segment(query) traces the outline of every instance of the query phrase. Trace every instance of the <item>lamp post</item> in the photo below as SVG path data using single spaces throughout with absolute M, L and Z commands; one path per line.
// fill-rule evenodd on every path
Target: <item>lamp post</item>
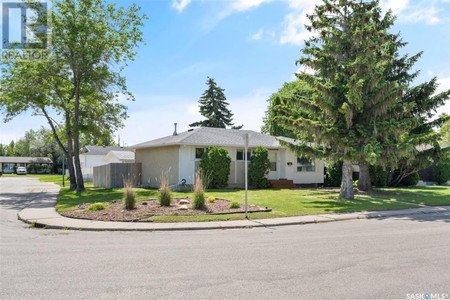
M 62 182 L 64 188 L 65 186 L 65 155 L 63 152 L 62 167 Z
M 243 135 L 245 147 L 244 154 L 244 158 L 245 182 L 245 216 L 248 220 L 248 197 L 247 193 L 248 189 L 248 162 L 247 164 L 248 159 L 247 155 L 248 149 L 249 136 L 247 132 Z

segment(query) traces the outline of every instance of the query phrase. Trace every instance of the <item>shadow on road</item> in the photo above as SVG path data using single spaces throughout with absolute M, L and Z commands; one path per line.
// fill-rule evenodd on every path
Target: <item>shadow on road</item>
M 0 209 L 6 209 L 21 210 L 28 207 L 31 208 L 45 208 L 52 207 L 55 205 L 54 201 L 48 199 L 54 199 L 59 194 L 50 192 L 35 192 L 26 194 L 20 193 L 1 193 L 0 202 Z

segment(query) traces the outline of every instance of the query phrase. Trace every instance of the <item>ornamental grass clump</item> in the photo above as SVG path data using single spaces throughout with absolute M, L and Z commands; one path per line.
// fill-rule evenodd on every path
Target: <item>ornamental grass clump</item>
M 128 210 L 135 209 L 136 203 L 135 195 L 132 186 L 133 188 L 133 181 L 129 179 L 125 180 L 124 181 L 124 208 Z
M 88 211 L 93 212 L 101 210 L 104 210 L 105 208 L 103 204 L 101 203 L 95 203 L 91 205 L 87 210 Z
M 158 197 L 159 202 L 160 206 L 170 206 L 172 198 L 171 192 L 172 192 L 170 188 L 169 187 L 169 171 L 163 171 L 160 178 L 160 187 Z
M 240 203 L 235 201 L 234 201 L 230 203 L 229 208 L 232 209 L 240 208 Z
M 205 190 L 208 183 L 207 182 L 207 177 L 203 171 L 197 171 L 195 174 L 195 182 L 193 186 L 193 208 L 196 209 L 205 210 L 207 207 L 205 199 Z

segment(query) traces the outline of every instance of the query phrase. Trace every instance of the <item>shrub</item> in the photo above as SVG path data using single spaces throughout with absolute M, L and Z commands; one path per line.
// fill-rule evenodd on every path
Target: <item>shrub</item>
M 159 204 L 162 206 L 170 206 L 172 198 L 171 191 L 169 187 L 169 171 L 163 171 L 160 178 L 160 187 L 158 196 Z
M 212 203 L 215 202 L 215 198 L 216 197 L 210 196 L 206 199 L 208 199 L 208 202 Z
M 209 184 L 205 186 L 212 188 L 220 188 L 227 187 L 230 170 L 231 159 L 228 155 L 228 151 L 223 147 L 209 146 L 208 151 L 203 154 L 201 158 L 200 164 L 203 174 L 207 174 Z
M 133 184 L 131 180 L 126 180 L 124 183 L 124 205 L 125 209 L 130 210 L 135 208 L 136 201 L 134 192 L 132 188 Z
M 207 186 L 207 176 L 205 176 L 204 172 L 200 170 L 195 173 L 195 182 L 193 186 L 193 208 L 203 210 L 207 208 L 204 195 L 205 191 L 205 187 Z
M 259 188 L 264 188 L 269 187 L 270 183 L 266 176 L 267 176 L 270 170 L 271 165 L 270 161 L 268 157 L 268 151 L 266 148 L 259 146 L 254 151 L 250 159 L 249 170 L 248 169 L 249 183 L 250 185 Z
M 402 186 L 416 186 L 419 181 L 419 176 L 418 172 L 415 172 L 402 179 L 399 185 Z
M 231 209 L 240 208 L 240 203 L 235 201 L 234 201 L 230 203 L 229 208 Z
M 379 166 L 370 166 L 369 169 L 370 177 L 372 185 L 379 187 L 384 187 L 387 185 L 388 175 L 388 171 L 385 169 Z
M 91 205 L 87 210 L 91 212 L 93 212 L 103 210 L 105 209 L 104 205 L 101 203 L 95 203 Z
M 434 177 L 438 184 L 442 184 L 450 180 L 450 156 L 447 152 L 443 157 L 440 158 L 434 166 Z
M 325 171 L 324 186 L 329 187 L 339 187 L 341 183 L 342 179 L 342 167 L 343 163 L 342 161 L 334 162 L 330 161 L 326 161 L 325 164 L 326 169 Z
M 27 168 L 27 172 L 29 173 L 33 173 L 34 174 L 43 169 L 43 167 L 41 165 L 32 163 L 33 164 L 28 164 L 26 168 Z

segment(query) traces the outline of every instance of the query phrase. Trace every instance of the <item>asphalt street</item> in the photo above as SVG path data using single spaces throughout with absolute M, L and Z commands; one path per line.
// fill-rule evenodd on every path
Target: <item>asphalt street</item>
M 450 298 L 450 212 L 416 215 L 398 218 L 370 219 L 267 228 L 220 230 L 160 232 L 95 232 L 41 229 L 32 229 L 17 219 L 17 212 L 34 202 L 44 201 L 51 185 L 24 177 L 16 178 L 0 177 L 0 299 L 7 299 L 249 299 L 416 299 L 427 294 Z

